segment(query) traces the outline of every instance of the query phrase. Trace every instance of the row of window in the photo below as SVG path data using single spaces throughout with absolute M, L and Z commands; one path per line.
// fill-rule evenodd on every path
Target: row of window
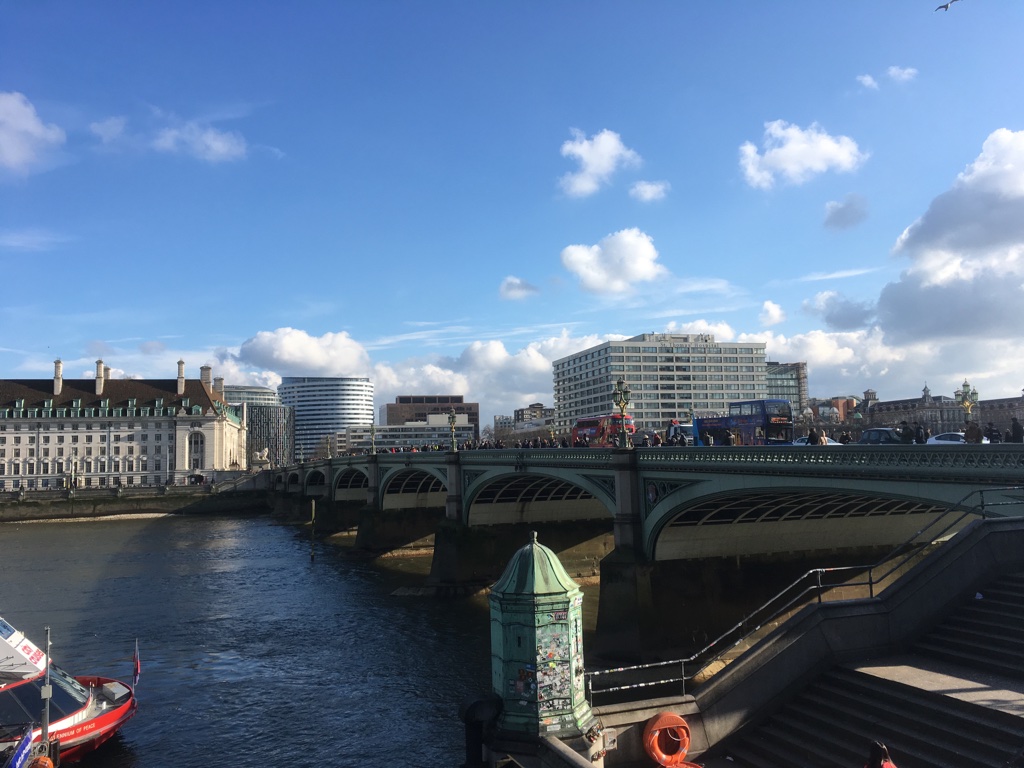
M 74 408 L 61 407 L 57 408 L 0 408 L 0 419 L 73 418 L 89 418 L 156 417 L 175 416 L 175 411 L 174 407 L 162 408 L 151 408 L 147 406 L 139 408 L 104 407 Z M 192 415 L 202 415 L 202 408 L 198 405 L 193 405 L 188 412 Z M 182 407 L 188 408 L 187 400 Z
M 115 443 L 123 442 L 134 442 L 134 434 L 124 435 L 111 435 L 111 441 Z M 41 435 L 39 442 L 44 445 L 51 444 L 51 435 Z M 33 446 L 36 442 L 36 435 L 26 435 L 26 444 Z M 84 444 L 94 443 L 94 434 L 89 433 L 84 436 Z M 11 444 L 16 445 L 22 444 L 22 436 L 16 435 L 11 438 Z M 65 435 L 57 435 L 54 442 L 59 445 L 65 443 Z M 80 442 L 79 435 L 71 435 L 69 442 L 76 445 Z M 107 443 L 107 435 L 101 433 L 97 435 L 99 443 Z M 149 434 L 143 433 L 139 437 L 139 442 L 148 442 Z M 8 443 L 7 436 L 0 435 L 0 446 Z M 158 432 L 155 436 L 155 442 L 162 442 L 163 434 Z M 173 444 L 173 435 L 168 435 L 168 442 Z
M 0 476 L 7 475 L 50 475 L 61 476 L 73 473 L 71 462 L 55 462 L 13 461 L 9 463 L 0 460 Z M 145 458 L 134 459 L 116 460 L 109 462 L 104 460 L 94 461 L 89 460 L 77 462 L 75 466 L 75 472 L 92 473 L 105 473 L 109 471 L 114 473 L 139 471 L 144 472 L 149 471 L 149 460 Z M 152 463 L 154 471 L 161 471 L 163 462 L 159 459 L 154 459 Z M 168 470 L 173 469 L 173 462 L 167 461 Z
M 103 476 L 95 478 L 91 477 L 83 477 L 78 487 L 93 488 L 115 487 L 122 484 L 129 486 L 159 486 L 171 480 L 161 475 L 150 476 L 146 475 L 137 476 L 128 475 L 123 478 L 118 478 Z M 30 490 L 35 489 L 61 489 L 66 488 L 65 478 L 32 478 L 13 478 L 9 480 L 0 477 L 0 492 L 11 489 L 17 490 L 23 487 Z

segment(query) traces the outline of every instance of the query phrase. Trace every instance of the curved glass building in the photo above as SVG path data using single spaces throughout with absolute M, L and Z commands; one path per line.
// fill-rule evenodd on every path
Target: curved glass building
M 294 409 L 282 404 L 278 394 L 273 388 L 248 385 L 224 385 L 223 390 L 225 399 L 232 405 L 244 405 L 249 435 L 247 446 L 249 467 L 253 467 L 258 454 L 264 450 L 271 467 L 287 466 L 293 463 L 294 429 Z
M 294 408 L 295 428 L 294 457 L 298 462 L 324 456 L 333 453 L 337 435 L 348 427 L 372 424 L 374 419 L 373 396 L 373 385 L 369 378 L 341 377 L 284 377 L 278 389 L 282 404 Z

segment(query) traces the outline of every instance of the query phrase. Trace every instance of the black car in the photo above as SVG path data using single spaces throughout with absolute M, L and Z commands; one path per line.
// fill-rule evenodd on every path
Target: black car
M 863 431 L 861 437 L 856 444 L 881 445 L 897 445 L 902 443 L 899 433 L 896 429 L 890 428 L 872 428 Z

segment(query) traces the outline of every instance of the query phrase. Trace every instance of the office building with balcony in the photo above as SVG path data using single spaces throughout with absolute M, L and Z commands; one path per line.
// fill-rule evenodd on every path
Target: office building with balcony
M 794 414 L 801 414 L 808 408 L 809 398 L 806 362 L 784 363 L 768 361 L 766 365 L 766 375 L 767 397 L 771 399 L 782 399 L 789 400 L 792 406 Z
M 632 392 L 627 410 L 638 429 L 662 430 L 673 420 L 687 420 L 693 416 L 711 415 L 725 412 L 732 401 L 767 398 L 765 344 L 758 342 L 717 342 L 711 334 L 688 334 L 650 333 L 619 341 L 608 341 L 554 361 L 555 429 L 560 434 L 567 434 L 578 417 L 619 412 L 612 397 L 616 381 L 622 377 Z
M 356 377 L 284 377 L 278 389 L 282 404 L 294 408 L 294 459 L 299 462 L 331 455 L 336 451 L 336 436 L 350 426 L 373 424 L 373 384 L 368 378 Z
M 264 456 L 267 467 L 287 466 L 293 463 L 294 431 L 294 408 L 282 404 L 278 392 L 268 387 L 241 385 L 225 385 L 223 389 L 225 399 L 231 404 L 245 409 L 245 420 L 248 430 L 248 466 L 253 467 L 260 463 L 257 459 Z
M 246 430 L 243 412 L 225 401 L 222 378 L 212 379 L 210 366 L 201 366 L 199 379 L 185 379 L 184 362 L 179 360 L 177 379 L 110 379 L 110 368 L 97 360 L 95 378 L 69 379 L 63 376 L 63 362 L 56 360 L 53 379 L 0 380 L 0 490 L 148 486 L 216 480 L 218 473 L 232 473 L 247 469 Z

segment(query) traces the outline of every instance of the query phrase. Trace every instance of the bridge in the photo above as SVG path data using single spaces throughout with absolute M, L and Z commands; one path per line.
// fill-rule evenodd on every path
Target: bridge
M 779 578 L 810 566 L 836 564 L 837 555 L 860 562 L 907 540 L 939 513 L 983 506 L 987 515 L 1024 515 L 1024 495 L 999 489 L 1020 484 L 1024 476 L 1024 444 L 974 446 L 715 447 L 707 448 L 480 450 L 452 452 L 388 453 L 334 458 L 273 470 L 273 486 L 281 496 L 360 508 L 359 535 L 372 549 L 371 531 L 391 535 L 429 524 L 435 536 L 431 579 L 437 584 L 495 577 L 532 528 L 560 554 L 580 548 L 600 564 L 599 630 L 603 620 L 606 637 L 649 631 L 637 626 L 636 615 L 658 616 L 720 600 L 721 595 L 707 584 L 734 580 L 743 562 L 743 592 L 755 600 L 762 586 L 752 560 L 792 563 Z M 670 581 L 674 584 L 670 598 L 658 585 Z M 414 517 L 416 511 L 434 510 L 435 516 Z

